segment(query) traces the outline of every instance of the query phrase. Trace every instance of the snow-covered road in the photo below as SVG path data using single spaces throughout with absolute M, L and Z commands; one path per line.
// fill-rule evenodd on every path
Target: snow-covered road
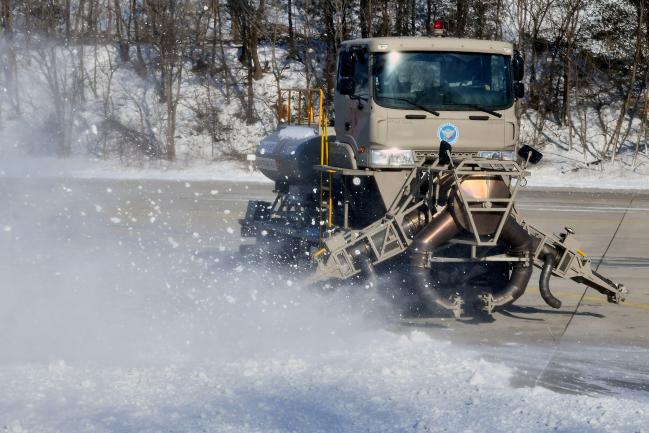
M 526 368 L 552 361 L 563 367 L 562 357 L 552 358 L 532 341 L 554 323 L 532 322 L 524 329 L 542 329 L 519 336 L 530 341 L 490 349 L 438 336 L 466 331 L 433 323 L 403 326 L 396 307 L 373 293 L 349 286 L 328 294 L 303 288 L 298 277 L 276 267 L 248 265 L 238 253 L 237 219 L 243 209 L 234 201 L 248 190 L 244 185 L 199 185 L 189 182 L 123 182 L 83 180 L 0 179 L 0 336 L 0 427 L 9 432 L 434 432 L 515 432 L 649 432 L 649 394 L 644 386 L 649 375 L 642 369 L 648 347 L 625 347 L 626 353 L 613 347 L 575 347 L 570 361 L 576 378 L 593 368 L 621 383 L 618 389 L 599 388 L 586 377 L 582 393 L 559 393 L 525 379 Z M 597 364 L 597 359 L 609 359 L 636 369 L 626 378 L 615 365 Z M 470 325 L 477 340 L 491 338 L 489 325 Z M 440 332 L 431 332 L 427 327 L 439 326 Z M 620 321 L 628 313 L 620 308 Z
M 523 432 L 567 431 L 574 432 L 647 432 L 647 398 L 597 397 L 558 394 L 542 388 L 511 388 L 508 383 L 511 373 L 508 368 L 482 360 L 477 354 L 434 340 L 417 330 L 403 336 L 379 331 L 358 333 L 354 342 L 342 338 L 332 345 L 324 342 L 318 351 L 291 350 L 273 355 L 257 355 L 221 362 L 193 359 L 161 366 L 92 367 L 55 361 L 45 365 L 28 365 L 1 368 L 0 378 L 3 388 L 0 406 L 9 431 L 64 432 L 392 432 L 484 431 Z

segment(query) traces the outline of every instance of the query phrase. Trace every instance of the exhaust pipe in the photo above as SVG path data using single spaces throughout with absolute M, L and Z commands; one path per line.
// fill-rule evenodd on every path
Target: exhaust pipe
M 546 246 L 545 246 L 542 252 L 544 262 L 540 276 L 539 287 L 540 293 L 544 301 L 553 308 L 557 309 L 561 307 L 562 302 L 551 293 L 549 282 L 556 259 L 556 254 L 553 250 Z
M 445 309 L 457 312 L 459 306 L 458 302 L 443 298 L 434 286 L 431 280 L 430 269 L 427 267 L 428 263 L 428 253 L 447 242 L 459 233 L 461 230 L 455 222 L 449 211 L 445 211 L 433 218 L 429 224 L 416 234 L 411 245 L 411 259 L 410 263 L 411 277 L 417 291 L 427 305 L 437 305 Z
M 529 261 L 520 261 L 514 263 L 512 273 L 509 281 L 502 292 L 496 295 L 487 295 L 488 299 L 487 308 L 490 312 L 498 308 L 502 308 L 510 305 L 523 295 L 526 289 L 533 272 L 533 268 L 531 260 L 533 240 L 526 230 L 511 216 L 509 216 L 502 230 L 500 238 L 509 246 L 509 254 L 521 257 L 527 257 Z

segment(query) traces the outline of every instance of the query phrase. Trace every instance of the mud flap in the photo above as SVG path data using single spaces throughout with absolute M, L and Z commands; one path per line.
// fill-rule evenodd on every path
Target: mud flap
M 266 201 L 255 200 L 248 202 L 246 213 L 244 218 L 239 220 L 241 228 L 241 237 L 257 237 L 261 229 L 254 223 L 258 221 L 267 221 L 270 219 L 272 204 Z

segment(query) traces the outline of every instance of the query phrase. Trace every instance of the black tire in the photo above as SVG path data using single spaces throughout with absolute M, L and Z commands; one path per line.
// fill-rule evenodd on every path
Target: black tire
M 506 262 L 442 263 L 433 263 L 430 270 L 431 276 L 431 282 L 442 298 L 448 299 L 454 296 L 460 296 L 464 302 L 463 308 L 467 313 L 480 311 L 482 304 L 479 300 L 479 294 L 488 293 L 496 294 L 503 290 L 509 281 L 510 265 Z M 466 247 L 453 245 L 438 252 L 450 257 L 466 257 L 466 251 L 462 254 Z M 440 307 L 436 305 L 428 305 L 423 301 L 424 297 L 419 295 L 421 288 L 414 287 L 414 291 L 418 294 L 422 307 L 430 311 L 438 311 Z M 501 253 L 502 249 L 496 248 L 488 252 L 489 255 Z

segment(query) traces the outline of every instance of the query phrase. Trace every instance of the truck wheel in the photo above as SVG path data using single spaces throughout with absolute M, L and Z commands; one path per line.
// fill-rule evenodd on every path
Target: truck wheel
M 506 262 L 484 262 L 446 263 L 434 263 L 431 267 L 431 280 L 441 297 L 448 299 L 454 296 L 459 296 L 464 300 L 463 309 L 468 313 L 479 312 L 482 304 L 478 300 L 478 296 L 483 293 L 497 293 L 503 289 L 509 281 L 510 265 Z M 463 257 L 461 245 L 447 247 L 439 252 L 449 257 Z M 436 305 L 421 305 L 430 311 L 436 311 L 440 309 Z M 499 248 L 495 248 L 486 254 L 497 254 L 503 251 Z M 414 287 L 415 291 L 419 292 L 421 288 Z
M 441 263 L 431 271 L 431 280 L 441 297 L 448 299 L 458 295 L 464 302 L 462 309 L 470 315 L 481 312 L 481 304 L 478 300 L 478 296 L 483 293 L 497 293 L 505 287 L 509 280 L 509 264 L 504 262 L 494 262 L 490 263 Z M 438 305 L 423 305 L 421 305 L 430 312 L 439 311 Z M 420 302 L 425 299 L 419 296 Z M 414 288 L 418 292 L 421 288 Z

